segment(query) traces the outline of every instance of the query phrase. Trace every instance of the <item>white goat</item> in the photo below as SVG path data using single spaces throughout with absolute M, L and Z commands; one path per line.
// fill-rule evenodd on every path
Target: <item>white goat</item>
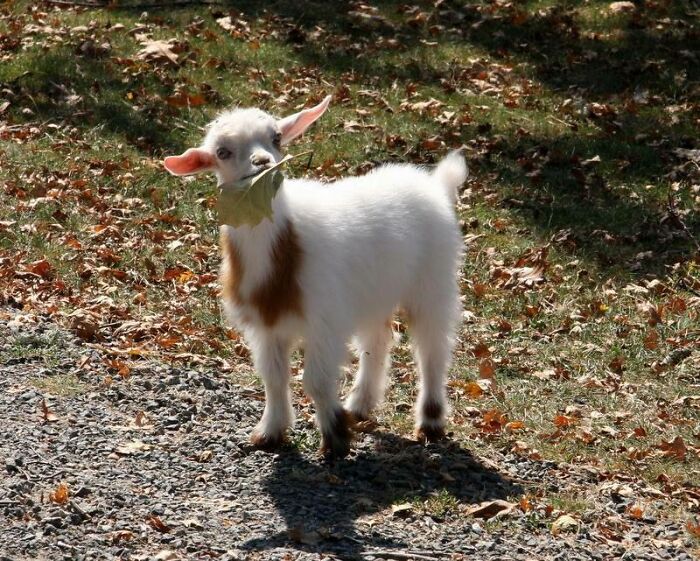
M 393 313 L 398 309 L 406 314 L 421 379 L 416 408 L 416 432 L 421 439 L 434 440 L 443 437 L 447 411 L 445 382 L 459 310 L 457 272 L 461 255 L 461 236 L 453 207 L 457 187 L 465 181 L 468 169 L 461 153 L 451 152 L 432 172 L 410 165 L 386 165 L 360 177 L 350 177 L 329 184 L 303 179 L 285 179 L 272 201 L 273 217 L 253 226 L 221 226 L 222 265 L 221 278 L 225 310 L 231 321 L 242 330 L 253 352 L 254 363 L 266 386 L 265 412 L 250 438 L 256 446 L 268 449 L 280 444 L 293 420 L 289 383 L 289 351 L 298 338 L 306 342 L 303 387 L 315 403 L 317 423 L 323 436 L 322 451 L 339 457 L 348 453 L 352 419 L 366 419 L 384 394 Z M 211 124 L 202 146 L 165 159 L 164 166 L 175 176 L 214 171 L 221 186 L 253 176 L 281 159 L 281 147 L 300 135 L 328 109 L 330 95 L 316 106 L 279 120 L 258 109 L 239 109 L 224 113 Z M 340 368 L 346 356 L 346 344 L 355 335 L 360 346 L 359 373 L 343 408 L 338 399 Z

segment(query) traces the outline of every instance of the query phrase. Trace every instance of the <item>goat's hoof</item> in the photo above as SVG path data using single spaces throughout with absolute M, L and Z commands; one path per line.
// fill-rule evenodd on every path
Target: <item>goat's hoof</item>
M 416 439 L 422 442 L 434 443 L 446 439 L 445 427 L 441 426 L 431 426 L 425 425 L 416 428 L 415 433 Z
M 284 433 L 271 434 L 267 434 L 261 431 L 255 430 L 251 435 L 250 440 L 253 446 L 258 449 L 266 451 L 271 451 L 280 447 L 284 441 Z
M 342 458 L 349 455 L 352 432 L 350 427 L 353 423 L 352 416 L 345 409 L 340 409 L 335 415 L 329 431 L 322 431 L 322 441 L 320 450 L 320 454 L 324 457 L 331 459 Z
M 328 460 L 342 459 L 350 454 L 350 440 L 344 441 L 337 439 L 331 441 L 325 438 L 324 438 L 320 449 L 319 450 L 319 455 Z

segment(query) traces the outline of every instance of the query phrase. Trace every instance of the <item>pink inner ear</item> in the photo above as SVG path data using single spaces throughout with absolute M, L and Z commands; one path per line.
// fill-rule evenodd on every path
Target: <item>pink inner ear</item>
M 189 149 L 180 156 L 173 156 L 165 158 L 164 163 L 165 168 L 170 172 L 176 175 L 187 175 L 205 171 L 212 169 L 215 165 L 215 160 L 213 156 L 204 150 L 198 149 Z
M 282 134 L 282 144 L 286 144 L 304 132 L 310 125 L 321 117 L 328 107 L 331 99 L 330 95 L 317 105 L 311 108 L 303 110 L 300 112 L 289 116 L 278 121 L 278 125 Z

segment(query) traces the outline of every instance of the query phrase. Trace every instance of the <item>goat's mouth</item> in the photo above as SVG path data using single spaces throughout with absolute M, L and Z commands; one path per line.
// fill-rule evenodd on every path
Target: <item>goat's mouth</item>
M 258 169 L 252 173 L 245 176 L 240 179 L 241 181 L 253 178 L 259 175 L 263 172 L 271 167 L 273 167 L 269 165 L 265 165 L 258 167 Z

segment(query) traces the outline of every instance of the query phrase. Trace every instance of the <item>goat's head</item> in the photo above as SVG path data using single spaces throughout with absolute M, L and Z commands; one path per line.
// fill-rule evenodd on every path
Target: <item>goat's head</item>
M 207 134 L 201 146 L 197 148 L 191 148 L 179 156 L 166 157 L 163 164 L 169 172 L 175 175 L 189 175 L 209 171 L 214 172 L 217 176 L 219 184 L 234 182 L 253 176 L 280 160 L 283 146 L 300 135 L 325 112 L 332 96 L 328 96 L 316 106 L 278 120 L 260 109 L 237 109 L 223 113 L 209 125 Z

